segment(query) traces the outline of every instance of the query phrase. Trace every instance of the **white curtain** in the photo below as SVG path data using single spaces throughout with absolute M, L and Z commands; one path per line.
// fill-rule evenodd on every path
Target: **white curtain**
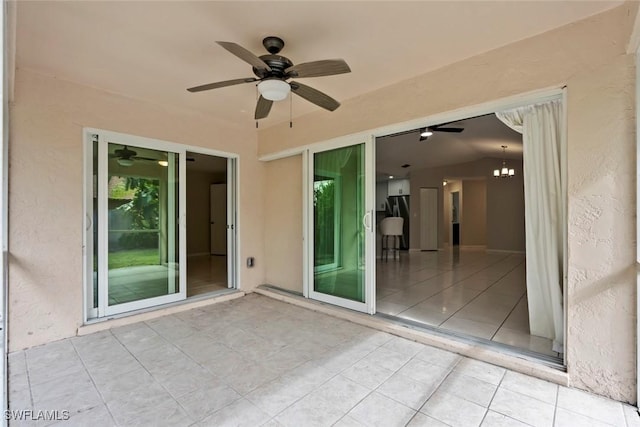
M 562 268 L 563 250 L 562 228 L 563 216 L 560 166 L 560 130 L 561 104 L 559 100 L 495 113 L 500 120 L 523 136 L 526 250 L 526 274 L 530 329 L 531 334 L 552 339 L 554 351 L 563 352 Z

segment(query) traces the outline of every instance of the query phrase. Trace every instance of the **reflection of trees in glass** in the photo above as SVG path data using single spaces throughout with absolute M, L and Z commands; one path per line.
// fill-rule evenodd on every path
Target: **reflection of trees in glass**
M 116 183 L 110 190 L 110 198 L 121 198 L 117 196 L 124 196 L 129 201 L 118 206 L 115 210 L 126 219 L 127 228 L 134 230 L 157 230 L 159 226 L 159 181 L 151 179 L 128 177 Z M 121 235 L 118 241 L 121 248 L 126 249 L 149 248 L 157 248 L 158 244 L 158 237 L 157 233 L 126 233 Z
M 153 180 L 142 178 L 138 178 L 126 177 L 125 190 L 135 190 L 133 197 L 129 202 L 116 208 L 124 212 L 132 219 L 132 229 L 143 230 L 158 228 L 158 215 L 159 202 L 158 198 L 159 188 L 159 184 L 157 180 Z
M 315 213 L 314 217 L 315 225 L 315 264 L 316 266 L 329 264 L 335 262 L 334 246 L 335 232 L 335 181 L 332 179 L 314 181 L 314 189 L 313 200 Z

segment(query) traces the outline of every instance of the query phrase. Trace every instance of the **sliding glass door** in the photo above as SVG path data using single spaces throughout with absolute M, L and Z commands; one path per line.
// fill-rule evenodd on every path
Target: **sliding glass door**
M 185 153 L 165 147 L 155 141 L 152 147 L 146 140 L 106 134 L 94 135 L 94 196 L 94 233 L 92 233 L 94 250 L 93 265 L 93 302 L 96 318 L 180 300 L 186 298 L 185 283 L 184 232 L 183 222 L 184 196 L 180 184 L 184 180 Z
M 373 228 L 373 150 L 371 141 L 365 139 L 352 145 L 347 141 L 340 147 L 324 150 L 313 150 L 309 151 L 308 176 L 308 211 L 309 216 L 308 243 L 308 265 L 314 268 L 308 268 L 307 294 L 311 298 L 352 309 L 371 313 L 375 310 L 373 280 L 374 269 L 373 250 L 374 237 Z

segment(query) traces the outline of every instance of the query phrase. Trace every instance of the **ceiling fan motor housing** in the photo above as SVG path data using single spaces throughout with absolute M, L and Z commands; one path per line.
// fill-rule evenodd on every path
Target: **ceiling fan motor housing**
M 268 55 L 263 55 L 258 57 L 263 61 L 271 68 L 271 72 L 264 69 L 259 69 L 253 66 L 253 71 L 255 75 L 261 79 L 272 77 L 281 78 L 285 78 L 285 70 L 293 65 L 292 61 L 285 57 L 279 55 L 272 54 Z

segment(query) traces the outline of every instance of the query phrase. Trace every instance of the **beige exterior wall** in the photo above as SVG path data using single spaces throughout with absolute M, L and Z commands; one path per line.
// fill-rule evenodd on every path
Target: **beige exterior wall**
M 592 390 L 619 400 L 635 401 L 636 361 L 636 272 L 635 265 L 636 243 L 636 202 L 635 95 L 635 57 L 623 56 L 598 69 L 584 73 L 571 80 L 568 95 L 568 211 L 569 215 L 568 304 L 568 335 L 566 343 L 571 386 Z
M 15 102 L 11 106 L 10 123 L 9 220 L 10 224 L 9 247 L 9 347 L 12 351 L 75 335 L 83 319 L 83 127 L 91 127 L 237 153 L 240 157 L 240 258 L 241 288 L 249 290 L 262 283 L 264 276 L 262 202 L 263 164 L 256 160 L 256 130 L 235 127 L 201 114 L 138 101 L 22 70 L 17 70 Z M 256 267 L 248 269 L 243 261 L 248 256 L 256 256 Z
M 621 400 L 636 401 L 635 346 L 635 230 L 634 57 L 625 53 L 637 5 L 626 4 L 616 9 L 535 37 L 512 44 L 344 102 L 334 113 L 317 112 L 297 119 L 292 130 L 286 123 L 259 131 L 259 153 L 263 155 L 337 137 L 432 115 L 549 87 L 567 85 L 568 103 L 568 162 L 569 254 L 567 368 L 572 385 Z M 286 200 L 291 207 L 300 204 L 300 198 L 292 194 Z M 267 212 L 277 208 L 268 202 L 265 206 Z M 299 179 L 294 171 L 289 179 Z
M 303 293 L 303 257 L 302 253 L 303 245 L 302 214 L 302 156 L 298 155 L 266 163 L 265 167 L 264 204 L 270 208 L 265 210 L 264 223 L 265 270 L 265 283 L 270 284 L 299 293 Z

